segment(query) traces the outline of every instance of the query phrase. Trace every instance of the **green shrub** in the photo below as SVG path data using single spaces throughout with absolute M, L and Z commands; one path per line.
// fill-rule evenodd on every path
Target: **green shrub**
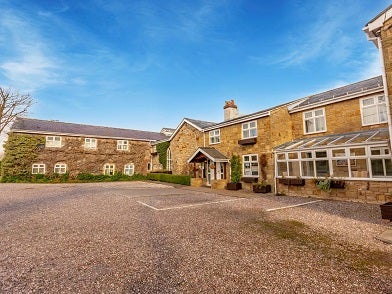
M 232 183 L 236 183 L 240 182 L 241 177 L 242 173 L 242 169 L 241 160 L 239 155 L 232 155 L 230 162 L 231 166 L 231 181 Z
M 56 183 L 79 182 L 102 182 L 125 181 L 141 181 L 146 180 L 146 177 L 140 174 L 135 174 L 132 176 L 125 175 L 119 172 L 112 176 L 100 174 L 96 175 L 88 173 L 79 173 L 75 178 L 71 178 L 68 173 L 64 174 L 53 174 L 52 176 L 41 174 L 32 175 L 30 174 L 25 174 L 13 176 L 14 175 L 5 175 L 1 178 L 1 182 L 6 183 L 24 183 L 28 182 L 33 183 Z
M 124 181 L 139 181 L 146 180 L 146 177 L 140 174 L 135 174 L 131 176 L 125 175 L 120 172 L 116 172 L 113 176 L 108 175 L 104 175 L 102 174 L 96 175 L 88 173 L 79 173 L 77 176 L 76 180 L 80 182 L 103 182 Z
M 170 142 L 161 142 L 156 145 L 156 149 L 158 154 L 159 163 L 162 164 L 163 169 L 166 169 L 167 167 L 167 150 L 170 146 Z
M 163 173 L 150 173 L 148 174 L 147 175 L 147 179 L 155 181 L 158 181 L 172 183 L 190 186 L 190 181 L 191 177 L 190 176 L 182 175 L 175 175 Z

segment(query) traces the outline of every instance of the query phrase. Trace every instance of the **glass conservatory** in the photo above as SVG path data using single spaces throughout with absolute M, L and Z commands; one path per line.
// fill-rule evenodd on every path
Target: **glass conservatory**
M 275 159 L 276 169 L 275 173 L 276 178 L 289 177 L 313 178 L 326 177 L 331 177 L 344 179 L 361 180 L 369 180 L 392 181 L 392 167 L 389 140 L 389 133 L 387 128 L 365 131 L 331 135 L 297 140 L 285 143 L 275 148 Z

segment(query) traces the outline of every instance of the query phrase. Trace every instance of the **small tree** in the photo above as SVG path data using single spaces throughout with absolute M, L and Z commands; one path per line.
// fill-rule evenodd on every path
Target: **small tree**
M 241 178 L 242 170 L 241 164 L 241 160 L 239 155 L 233 155 L 231 158 L 230 162 L 231 166 L 231 182 L 234 183 L 239 183 Z
M 17 116 L 22 116 L 26 114 L 28 110 L 32 105 L 33 101 L 32 97 L 28 94 L 21 94 L 17 91 L 10 89 L 12 88 L 5 89 L 0 86 L 0 134 L 5 130 L 7 126 L 9 126 Z

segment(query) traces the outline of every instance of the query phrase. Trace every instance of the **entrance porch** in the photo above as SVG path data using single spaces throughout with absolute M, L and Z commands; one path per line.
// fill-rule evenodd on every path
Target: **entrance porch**
M 224 155 L 220 152 L 214 148 L 210 147 L 199 147 L 192 156 L 188 159 L 189 169 L 192 177 L 191 180 L 191 186 L 205 186 L 210 187 L 213 189 L 224 189 L 226 185 L 227 181 L 227 166 L 229 159 Z

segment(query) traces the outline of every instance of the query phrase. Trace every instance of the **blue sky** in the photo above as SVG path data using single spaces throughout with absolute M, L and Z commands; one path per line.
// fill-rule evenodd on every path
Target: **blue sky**
M 176 127 L 184 117 L 218 122 L 223 120 L 224 100 L 235 99 L 241 114 L 246 114 L 339 86 L 381 74 L 378 51 L 372 43 L 367 41 L 362 29 L 368 21 L 389 5 L 390 1 L 339 0 L 277 1 L 243 1 L 237 0 L 185 1 L 179 0 L 154 1 L 54 0 L 38 1 L 0 0 L 0 53 L 0 85 L 29 93 L 37 100 L 29 116 L 36 118 L 88 124 L 158 131 L 163 127 Z

